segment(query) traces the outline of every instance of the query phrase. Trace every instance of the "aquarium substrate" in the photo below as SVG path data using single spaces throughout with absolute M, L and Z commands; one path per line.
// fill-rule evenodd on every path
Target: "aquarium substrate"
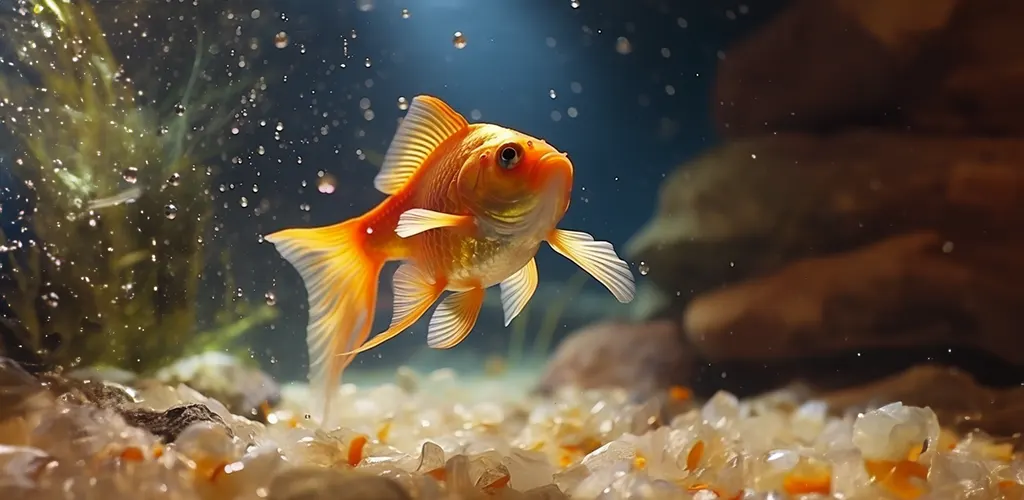
M 958 435 L 942 427 L 932 410 L 895 404 L 834 417 L 823 402 L 801 400 L 794 392 L 782 391 L 744 401 L 722 391 L 698 405 L 682 387 L 643 402 L 632 401 L 625 391 L 564 389 L 547 396 L 531 395 L 505 381 L 458 377 L 449 369 L 422 376 L 403 367 L 391 382 L 362 387 L 346 383 L 333 400 L 330 425 L 322 428 L 308 411 L 315 396 L 302 384 L 285 385 L 281 404 L 257 417 L 233 415 L 221 404 L 183 385 L 139 384 L 134 389 L 104 382 L 68 386 L 5 374 L 0 398 L 0 498 L 68 499 L 467 499 L 495 497 L 509 499 L 848 499 L 852 500 L 919 499 L 938 500 L 1024 498 L 1024 460 L 1009 446 L 979 432 Z M 663 422 L 666 407 L 684 408 Z

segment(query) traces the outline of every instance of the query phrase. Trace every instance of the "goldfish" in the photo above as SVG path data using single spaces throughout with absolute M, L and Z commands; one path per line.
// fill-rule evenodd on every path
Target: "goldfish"
M 307 292 L 308 308 L 307 343 L 310 359 L 309 378 L 312 390 L 323 391 L 321 424 L 326 424 L 331 396 L 339 388 L 341 375 L 356 355 L 384 343 L 413 325 L 447 291 L 430 318 L 426 341 L 430 348 L 451 349 L 464 340 L 476 324 L 486 289 L 498 284 L 506 328 L 525 307 L 538 286 L 539 276 L 534 258 L 543 241 L 602 283 L 623 304 L 633 300 L 636 285 L 629 265 L 618 256 L 610 242 L 595 240 L 589 233 L 557 228 L 570 204 L 574 169 L 569 157 L 542 140 L 489 122 L 472 124 L 437 96 L 415 96 L 385 155 L 373 186 L 388 196 L 374 208 L 355 218 L 322 227 L 284 229 L 264 236 L 301 276 Z M 393 277 L 393 316 L 389 327 L 368 341 L 378 295 L 378 279 L 384 263 L 401 261 Z

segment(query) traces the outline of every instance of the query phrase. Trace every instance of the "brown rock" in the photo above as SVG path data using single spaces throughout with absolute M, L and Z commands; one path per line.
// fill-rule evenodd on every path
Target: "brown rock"
M 162 383 L 173 386 L 182 383 L 211 398 L 220 401 L 234 414 L 244 416 L 256 420 L 262 420 L 266 415 L 262 408 L 275 406 L 280 401 L 280 388 L 275 380 L 256 366 L 247 365 L 238 358 L 218 352 L 211 351 L 181 359 L 156 373 L 155 378 Z
M 720 103 L 717 116 L 720 130 L 731 137 L 790 130 L 813 130 L 853 123 L 876 122 L 882 115 L 897 111 L 897 96 L 904 93 L 911 62 L 920 57 L 928 37 L 943 29 L 957 0 L 805 0 L 797 2 L 740 44 L 730 49 L 718 69 L 715 102 Z
M 540 391 L 549 391 L 561 386 L 574 386 L 582 388 L 625 387 L 638 399 L 645 399 L 661 389 L 684 381 L 691 363 L 689 352 L 684 343 L 676 321 L 663 320 L 653 322 L 634 324 L 612 322 L 596 324 L 574 333 L 560 344 L 551 358 L 538 386 Z
M 995 246 L 1018 237 L 1024 222 L 1024 145 L 1023 140 L 963 139 L 944 137 L 906 137 L 882 133 L 860 132 L 827 137 L 787 135 L 735 141 L 713 150 L 672 173 L 660 189 L 657 213 L 626 245 L 627 256 L 650 266 L 648 278 L 673 302 L 666 308 L 680 312 L 694 296 L 738 281 L 775 271 L 795 260 L 847 251 L 879 240 L 916 231 L 933 231 L 960 247 L 970 248 L 971 242 L 987 242 Z
M 124 409 L 119 412 L 128 424 L 148 431 L 165 442 L 171 443 L 188 427 L 199 422 L 209 422 L 224 428 L 228 434 L 233 436 L 233 433 L 221 417 L 202 404 L 188 404 L 172 407 L 162 412 L 143 409 Z
M 977 348 L 1024 367 L 1024 350 L 1019 347 L 1019 311 L 1024 309 L 1024 296 L 1017 285 L 1024 270 L 1017 255 L 1024 251 L 1024 242 L 996 249 L 969 243 L 954 246 L 933 233 L 918 233 L 896 237 L 845 253 L 799 261 L 773 274 L 700 296 L 687 307 L 683 326 L 694 345 L 712 359 L 760 359 L 780 357 L 808 357 L 867 348 L 896 348 L 936 344 Z
M 832 130 L 853 125 L 880 125 L 923 133 L 952 133 L 978 135 L 1018 135 L 1024 132 L 1024 124 L 1015 113 L 1024 103 L 1024 52 L 1019 49 L 1024 43 L 1024 3 L 999 0 L 803 0 L 796 3 L 741 43 L 729 50 L 718 70 L 715 102 L 720 104 L 717 118 L 722 132 L 733 137 L 792 130 Z

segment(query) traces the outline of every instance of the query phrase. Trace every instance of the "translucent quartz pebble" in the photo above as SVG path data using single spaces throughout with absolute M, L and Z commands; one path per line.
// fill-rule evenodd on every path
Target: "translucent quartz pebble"
M 27 372 L 17 363 L 8 358 L 0 357 L 0 425 L 10 419 L 22 419 L 35 420 L 35 416 L 51 407 L 53 403 L 53 398 L 40 381 Z
M 695 425 L 702 424 L 704 421 L 700 410 L 694 409 L 687 412 L 674 416 L 669 425 L 669 426 L 675 429 L 684 429 L 694 427 Z
M 631 444 L 634 448 L 633 467 L 644 471 L 653 479 L 674 481 L 682 479 L 688 475 L 686 456 L 695 445 L 695 441 L 689 441 L 690 437 L 687 432 L 666 427 L 661 427 L 655 430 L 647 432 L 640 436 L 629 434 L 622 436 L 619 441 Z M 702 455 L 703 444 L 700 444 L 695 456 Z
M 571 498 L 595 498 L 600 495 L 612 485 L 618 479 L 631 473 L 632 469 L 632 463 L 623 461 L 612 464 L 598 470 L 594 470 L 573 488 L 568 491 Z
M 871 479 L 864 465 L 864 460 L 859 450 L 853 449 L 837 452 L 831 456 L 832 473 L 831 482 L 833 494 L 838 495 L 842 498 L 857 498 L 858 494 L 870 491 Z
M 712 396 L 705 404 L 701 410 L 701 414 L 704 420 L 709 425 L 717 429 L 727 428 L 733 425 L 741 416 L 739 400 L 733 395 L 724 391 L 719 391 Z
M 776 491 L 763 491 L 759 492 L 748 493 L 741 498 L 744 500 L 789 500 L 789 497 L 784 493 Z M 819 495 L 803 497 L 808 500 L 817 500 L 827 498 Z
M 686 497 L 686 492 L 670 482 L 661 480 L 653 480 L 645 474 L 639 473 L 629 473 L 617 478 L 596 497 L 600 500 L 639 499 L 646 500 L 671 500 Z
M 722 496 L 726 498 L 735 498 L 741 496 L 744 489 L 745 479 L 745 472 L 747 468 L 745 456 L 732 453 L 727 453 L 727 458 L 723 464 L 719 465 L 714 468 L 703 471 L 709 480 L 701 481 L 714 485 L 716 491 Z
M 370 416 L 378 418 L 401 411 L 402 407 L 408 403 L 408 396 L 405 391 L 398 386 L 393 384 L 385 384 L 369 389 L 366 393 L 352 402 L 348 412 L 363 416 Z
M 491 492 L 505 488 L 510 484 L 510 473 L 506 466 L 502 463 L 503 456 L 496 452 L 491 451 L 475 455 L 470 457 L 469 468 L 470 479 L 476 488 L 483 491 Z
M 412 456 L 388 446 L 377 443 L 378 444 L 368 444 L 364 451 L 364 458 L 360 465 L 362 467 L 375 467 L 382 470 L 397 470 L 405 472 L 412 472 L 416 470 L 419 465 L 420 461 L 418 456 Z
M 572 492 L 585 480 L 590 476 L 590 472 L 588 468 L 581 464 L 577 464 L 553 475 L 554 484 L 562 491 L 567 492 Z
M 442 498 L 442 488 L 439 482 L 433 477 L 429 475 L 424 475 L 399 469 L 389 468 L 385 466 L 370 466 L 368 467 L 360 467 L 360 472 L 364 472 L 393 480 L 403 488 L 412 498 L 419 499 L 423 499 Z
M 68 405 L 47 414 L 33 431 L 30 438 L 31 445 L 60 459 L 69 459 L 74 460 L 100 458 L 104 455 L 118 454 L 125 449 L 151 450 L 156 443 L 155 438 L 147 432 L 127 425 L 121 417 L 112 411 L 89 406 Z
M 552 484 L 527 490 L 523 494 L 522 498 L 525 500 L 562 500 L 568 498 L 558 487 Z
M 175 387 L 170 386 L 151 380 L 144 380 L 139 382 L 135 389 L 135 396 L 137 403 L 125 406 L 157 411 L 162 411 L 173 406 L 177 406 L 186 403 L 178 392 Z
M 387 478 L 350 472 L 346 473 L 335 470 L 309 467 L 297 467 L 283 472 L 274 478 L 268 490 L 267 498 L 273 500 L 411 500 L 409 494 L 394 481 Z
M 982 431 L 976 430 L 970 433 L 956 444 L 954 451 L 988 458 L 994 460 L 1005 461 L 1009 461 L 1013 459 L 1014 444 L 1011 442 L 1000 442 Z
M 791 415 L 789 425 L 795 437 L 804 443 L 813 443 L 815 439 L 822 431 L 827 421 L 827 413 L 828 409 L 826 403 L 819 401 L 809 401 L 804 403 Z
M 396 385 L 409 394 L 413 394 L 419 391 L 421 376 L 413 369 L 405 366 L 401 366 L 396 370 L 395 381 Z
M 503 458 L 502 462 L 510 474 L 511 479 L 510 486 L 518 491 L 525 491 L 551 484 L 555 469 L 542 453 L 524 450 L 512 450 L 509 455 Z
M 846 419 L 834 419 L 827 422 L 820 433 L 815 439 L 813 444 L 816 451 L 823 453 L 839 453 L 856 449 L 853 440 L 853 426 L 851 421 Z
M 628 427 L 625 431 L 635 435 L 639 435 L 644 433 L 653 428 L 658 424 L 662 408 L 662 402 L 657 398 L 652 397 L 634 409 L 631 409 L 632 413 L 631 420 Z
M 174 451 L 194 462 L 197 473 L 200 477 L 210 479 L 223 472 L 224 466 L 239 459 L 242 451 L 232 438 L 228 436 L 223 427 L 209 422 L 199 422 L 188 427 L 181 433 L 173 444 Z
M 353 467 L 359 464 L 364 458 L 364 449 L 368 439 L 366 435 L 342 428 L 329 432 L 315 430 L 295 429 L 294 435 L 298 439 L 283 442 L 281 450 L 287 460 L 302 464 L 317 465 L 323 467 Z
M 952 483 L 940 486 L 933 487 L 928 493 L 916 498 L 915 500 L 990 500 L 1006 498 L 1020 498 L 1022 497 L 996 496 L 996 490 L 972 481 L 965 481 L 958 483 Z
M 957 452 L 939 454 L 933 458 L 927 477 L 928 483 L 935 488 L 946 488 L 960 484 L 966 484 L 973 485 L 972 488 L 987 488 L 993 491 L 997 488 L 997 484 L 992 484 L 989 465 Z
M 794 450 L 776 449 L 762 454 L 750 462 L 750 482 L 754 488 L 764 491 L 782 490 L 786 476 L 795 468 L 800 461 L 800 454 Z
M 445 467 L 445 454 L 441 447 L 431 442 L 425 442 L 422 447 L 420 461 L 415 472 L 422 474 L 431 474 Z
M 862 452 L 865 458 L 877 460 L 904 460 L 912 450 L 926 447 L 926 441 L 932 445 L 936 444 L 940 429 L 936 415 L 928 408 L 909 407 L 896 402 L 865 413 L 859 416 L 854 423 L 852 441 Z
M 497 452 L 504 456 L 510 455 L 515 449 L 509 442 L 507 438 L 500 435 L 489 434 L 468 431 L 464 433 L 467 442 L 463 447 L 463 453 L 470 455 L 475 455 L 491 451 Z
M 235 500 L 257 500 L 265 497 L 273 477 L 285 464 L 280 455 L 274 449 L 259 449 L 246 455 L 237 461 L 224 465 L 218 473 L 204 481 L 198 481 L 199 491 L 207 498 L 229 498 Z
M 64 462 L 48 470 L 39 480 L 36 492 L 27 498 L 56 499 L 115 499 L 202 500 L 193 484 L 193 476 L 190 470 L 180 462 L 159 460 L 147 460 L 122 459 L 100 462 Z
M 448 491 L 458 493 L 468 493 L 475 492 L 474 484 L 470 476 L 470 458 L 464 455 L 457 455 L 450 458 L 445 465 L 444 474 L 444 478 Z
M 0 445 L 0 498 L 19 498 L 17 491 L 26 492 L 35 488 L 37 479 L 46 467 L 56 462 L 42 450 L 28 447 Z
M 454 410 L 463 421 L 463 428 L 467 429 L 481 427 L 496 428 L 504 421 L 506 417 L 504 408 L 499 404 L 488 402 L 482 402 L 469 407 L 461 405 L 455 405 Z
M 786 416 L 776 411 L 769 412 L 738 421 L 735 427 L 742 445 L 747 452 L 753 454 L 759 454 L 767 452 L 777 446 L 789 441 L 789 428 Z

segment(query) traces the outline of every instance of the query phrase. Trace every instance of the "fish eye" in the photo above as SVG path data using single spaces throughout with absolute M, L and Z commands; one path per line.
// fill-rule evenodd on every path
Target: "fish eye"
M 521 146 L 515 143 L 508 143 L 499 148 L 499 152 L 497 158 L 497 162 L 503 169 L 510 169 L 515 167 L 522 157 L 522 150 Z

